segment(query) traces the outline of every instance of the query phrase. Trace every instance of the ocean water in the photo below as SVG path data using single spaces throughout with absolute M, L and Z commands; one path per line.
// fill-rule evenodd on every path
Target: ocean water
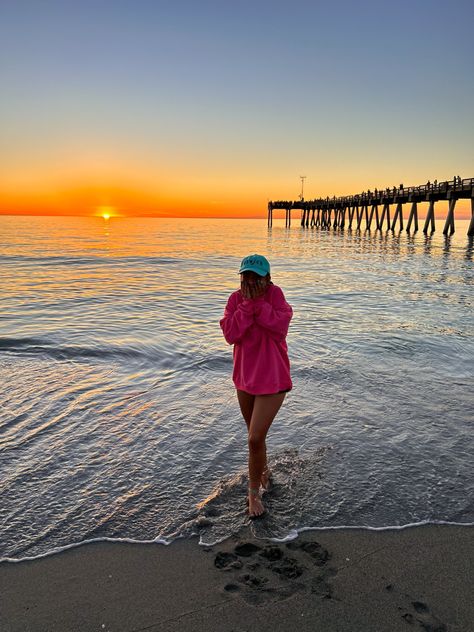
M 34 557 L 85 541 L 103 538 L 168 542 L 177 537 L 199 536 L 200 543 L 216 543 L 248 524 L 245 500 L 247 451 L 246 428 L 239 411 L 231 379 L 232 353 L 218 326 L 228 295 L 238 287 L 237 267 L 243 256 L 257 251 L 269 257 L 274 282 L 281 287 L 294 310 L 288 341 L 294 386 L 269 432 L 267 445 L 274 476 L 274 490 L 266 496 L 267 518 L 250 523 L 256 537 L 284 539 L 303 529 L 354 526 L 381 528 L 425 522 L 474 523 L 473 431 L 474 409 L 473 242 L 466 237 L 467 222 L 458 222 L 454 237 L 367 232 L 302 229 L 296 221 L 288 231 L 279 219 L 269 231 L 264 220 L 80 218 L 1 217 L 0 257 L 0 491 L 0 557 L 14 559 Z

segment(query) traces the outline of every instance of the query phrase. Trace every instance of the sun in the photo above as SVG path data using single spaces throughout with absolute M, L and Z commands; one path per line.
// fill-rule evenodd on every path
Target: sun
M 117 215 L 115 207 L 111 206 L 101 206 L 97 208 L 96 212 L 96 216 L 102 217 L 104 220 L 108 220 L 112 217 L 116 216 Z

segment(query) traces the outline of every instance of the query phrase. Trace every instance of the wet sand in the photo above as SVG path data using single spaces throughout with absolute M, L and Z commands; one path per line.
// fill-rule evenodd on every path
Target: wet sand
M 347 530 L 306 532 L 289 544 L 276 544 L 253 539 L 245 532 L 211 548 L 200 547 L 195 540 L 177 540 L 169 546 L 113 543 L 92 543 L 38 560 L 0 564 L 0 628 L 2 632 L 25 631 L 69 632 L 210 631 L 228 632 L 261 631 L 388 632 L 423 630 L 430 632 L 466 632 L 474 630 L 474 609 L 472 597 L 474 574 L 474 527 L 433 525 L 390 531 Z

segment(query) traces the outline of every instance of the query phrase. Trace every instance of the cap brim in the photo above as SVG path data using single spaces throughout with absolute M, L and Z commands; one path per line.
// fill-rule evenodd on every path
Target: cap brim
M 246 271 L 251 271 L 261 276 L 266 276 L 267 274 L 267 272 L 263 272 L 251 267 L 244 267 L 239 270 L 238 274 L 240 274 Z

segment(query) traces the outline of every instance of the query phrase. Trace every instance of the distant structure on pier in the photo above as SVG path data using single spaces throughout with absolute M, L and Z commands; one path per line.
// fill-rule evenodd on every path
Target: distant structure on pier
M 474 178 L 462 179 L 456 176 L 453 180 L 442 182 L 428 182 L 424 185 L 405 187 L 401 184 L 397 187 L 371 191 L 365 191 L 357 195 L 309 200 L 305 201 L 302 195 L 298 201 L 269 201 L 268 206 L 268 227 L 272 226 L 274 209 L 284 209 L 286 213 L 286 226 L 291 227 L 291 210 L 301 210 L 301 227 L 334 228 L 351 228 L 354 222 L 358 230 L 365 218 L 365 227 L 370 230 L 374 219 L 376 230 L 383 230 L 385 224 L 387 230 L 395 231 L 397 226 L 403 231 L 403 204 L 411 204 L 406 230 L 416 232 L 418 228 L 418 203 L 428 202 L 429 206 L 424 225 L 423 232 L 432 234 L 435 230 L 435 203 L 439 201 L 449 201 L 449 207 L 442 234 L 451 235 L 455 232 L 454 211 L 457 199 L 471 199 L 471 218 L 467 235 L 474 236 Z M 395 204 L 395 211 L 391 220 L 391 206 Z

